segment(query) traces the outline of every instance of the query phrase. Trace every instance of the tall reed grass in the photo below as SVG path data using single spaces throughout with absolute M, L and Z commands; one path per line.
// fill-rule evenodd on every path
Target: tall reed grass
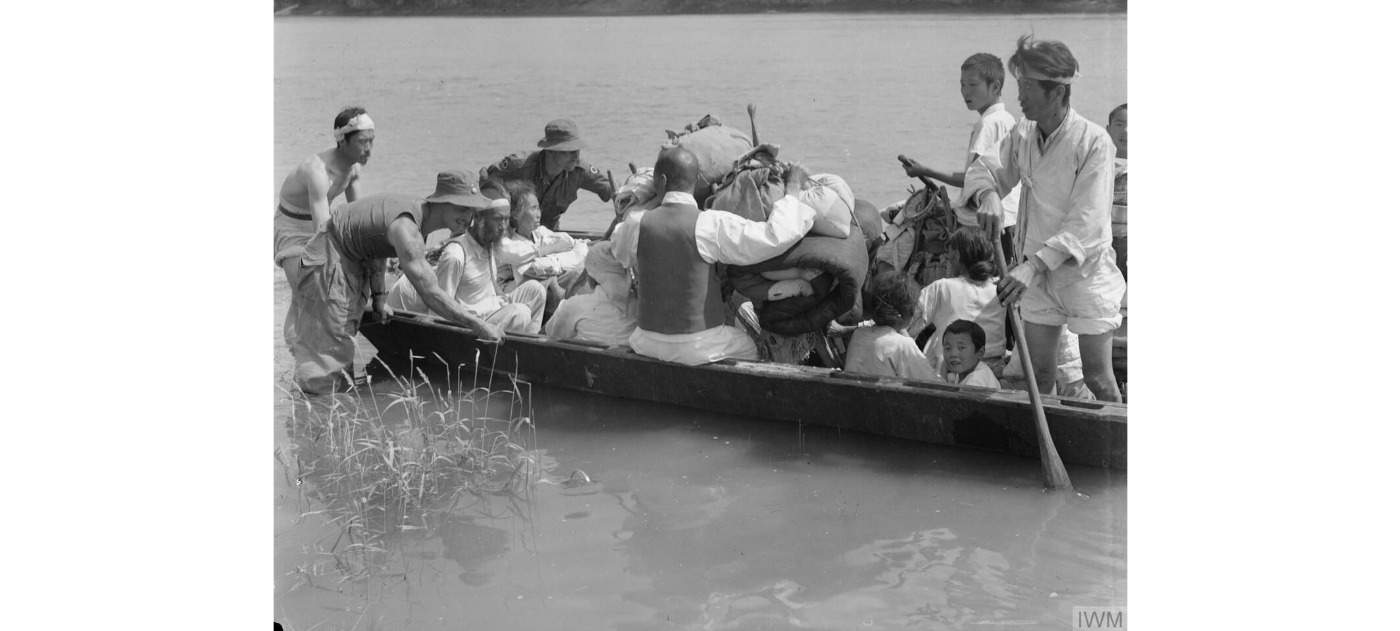
M 289 481 L 305 495 L 307 509 L 302 518 L 320 515 L 340 531 L 335 541 L 307 574 L 324 574 L 331 565 L 342 581 L 364 579 L 390 566 L 397 545 L 406 539 L 433 534 L 447 514 L 493 496 L 528 497 L 533 482 L 544 472 L 533 444 L 534 430 L 527 384 L 509 376 L 509 389 L 493 390 L 489 375 L 485 387 L 477 384 L 481 370 L 474 370 L 470 389 L 459 381 L 456 389 L 437 389 L 421 369 L 413 368 L 416 379 L 392 375 L 395 386 L 374 388 L 371 382 L 351 393 L 309 397 L 296 394 L 288 424 L 289 443 L 279 447 L 278 458 Z M 505 416 L 491 416 L 491 410 L 507 409 Z

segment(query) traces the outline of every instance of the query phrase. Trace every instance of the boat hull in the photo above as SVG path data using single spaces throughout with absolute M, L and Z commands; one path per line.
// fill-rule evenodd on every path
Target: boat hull
M 849 374 L 829 369 L 733 360 L 693 367 L 659 361 L 626 350 L 583 342 L 551 340 L 545 337 L 508 334 L 500 345 L 480 343 L 469 330 L 433 316 L 401 313 L 382 323 L 365 319 L 360 332 L 377 348 L 379 360 L 398 375 L 420 370 L 431 379 L 472 383 L 473 375 L 489 371 L 538 384 L 731 414 L 826 426 L 899 438 L 1034 457 L 1040 455 L 1028 393 Z M 1067 463 L 1122 470 L 1127 468 L 1127 414 L 1126 405 L 1063 399 L 1047 395 L 1044 399 L 1049 429 L 1060 457 Z

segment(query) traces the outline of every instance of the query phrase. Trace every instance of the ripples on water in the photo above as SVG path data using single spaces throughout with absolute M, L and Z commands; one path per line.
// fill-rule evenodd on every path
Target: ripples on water
M 340 582 L 334 567 L 320 566 L 338 533 L 310 516 L 307 495 L 275 465 L 275 611 L 288 629 L 614 628 L 621 629 L 1068 628 L 1072 606 L 1126 603 L 1126 474 L 1070 467 L 1080 498 L 1041 492 L 1039 462 L 1027 459 L 537 388 L 531 394 L 536 431 L 530 446 L 553 471 L 539 478 L 526 498 L 496 497 L 402 537 L 390 569 L 370 580 Z M 758 102 L 760 135 L 815 169 L 844 174 L 860 195 L 882 205 L 898 198 L 907 181 L 892 156 L 902 153 L 951 169 L 959 165 L 972 115 L 957 94 L 957 66 L 971 53 L 986 49 L 1005 58 L 1023 31 L 1066 40 L 1085 66 L 1073 100 L 1083 114 L 1099 121 L 1126 95 L 1125 20 L 1121 17 L 807 16 L 532 18 L 277 19 L 275 168 L 272 193 L 299 159 L 330 143 L 329 120 L 343 104 L 364 104 L 379 125 L 374 156 L 365 172 L 367 190 L 427 194 L 437 170 L 451 166 L 471 170 L 534 143 L 549 118 L 575 117 L 591 145 L 583 157 L 618 173 L 629 160 L 644 164 L 665 134 L 708 113 L 745 128 L 744 103 Z M 275 385 L 291 364 L 279 332 L 289 293 L 274 269 Z M 604 227 L 609 208 L 586 192 L 564 220 L 566 227 Z M 274 440 L 285 441 L 288 403 L 278 392 Z M 565 485 L 564 477 L 576 468 L 587 472 L 592 484 Z M 1005 100 L 1015 114 L 1014 84 Z
M 1037 461 L 773 422 L 714 415 L 563 391 L 533 389 L 534 447 L 557 467 L 533 485 L 530 497 L 494 498 L 448 517 L 428 536 L 401 539 L 400 557 L 375 579 L 338 584 L 334 571 L 311 577 L 296 568 L 325 550 L 337 533 L 310 519 L 296 525 L 297 510 L 284 499 L 277 510 L 278 615 L 307 627 L 326 618 L 346 625 L 363 613 L 384 620 L 384 628 L 518 628 L 657 628 L 663 623 L 694 629 L 814 628 L 971 628 L 984 624 L 1065 625 L 1073 605 L 1121 604 L 1125 590 L 1125 485 L 1122 473 L 1071 468 L 1082 497 L 1042 493 Z M 593 483 L 568 488 L 562 471 L 585 470 Z

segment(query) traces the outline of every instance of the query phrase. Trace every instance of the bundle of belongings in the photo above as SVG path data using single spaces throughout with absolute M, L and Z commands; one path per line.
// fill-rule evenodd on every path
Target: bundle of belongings
M 817 219 L 808 235 L 783 254 L 761 263 L 744 266 L 724 266 L 722 273 L 726 292 L 733 291 L 745 297 L 752 306 L 742 307 L 741 316 L 751 309 L 763 334 L 756 336 L 761 356 L 779 361 L 799 361 L 833 320 L 858 321 L 862 314 L 861 293 L 869 267 L 869 251 L 878 222 L 873 205 L 857 203 L 850 188 L 841 177 L 829 174 L 813 175 L 799 196 L 802 201 L 817 211 Z M 787 166 L 776 159 L 777 148 L 764 144 L 744 155 L 713 193 L 706 209 L 731 212 L 754 221 L 766 221 L 774 203 L 784 195 L 783 177 Z M 796 279 L 808 282 L 811 294 L 782 295 L 780 282 Z M 801 338 L 797 343 L 782 337 Z M 730 294 L 731 306 L 737 302 Z
M 696 123 L 689 124 L 680 132 L 667 129 L 668 141 L 662 148 L 679 146 L 689 150 L 697 159 L 699 166 L 699 174 L 693 194 L 699 207 L 703 209 L 715 185 L 731 172 L 737 159 L 753 147 L 751 139 L 741 130 L 723 125 L 718 118 L 707 115 Z
M 909 273 L 923 287 L 937 280 L 951 277 L 947 240 L 957 227 L 957 220 L 944 187 L 926 185 L 923 189 L 912 190 L 909 197 L 882 210 L 879 215 L 891 224 L 884 229 L 885 242 L 878 247 L 875 256 L 875 265 L 880 268 L 886 266 Z
M 696 156 L 699 166 L 699 175 L 693 194 L 698 205 L 703 209 L 715 183 L 726 177 L 734 167 L 735 162 L 753 147 L 747 134 L 735 128 L 724 126 L 718 118 L 707 115 L 695 123 L 689 123 L 682 131 L 664 130 L 669 138 L 660 148 L 683 147 Z M 620 186 L 613 199 L 617 227 L 611 236 L 613 257 L 629 271 L 635 270 L 635 253 L 637 249 L 637 233 L 635 226 L 643 213 L 660 205 L 662 196 L 657 194 L 654 185 L 652 167 L 637 170 Z

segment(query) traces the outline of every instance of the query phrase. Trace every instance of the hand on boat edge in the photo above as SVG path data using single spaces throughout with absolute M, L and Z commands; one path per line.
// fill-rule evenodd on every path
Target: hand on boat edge
M 387 306 L 387 296 L 377 296 L 373 298 L 372 307 L 375 322 L 383 322 L 388 320 L 394 313 L 393 309 Z

